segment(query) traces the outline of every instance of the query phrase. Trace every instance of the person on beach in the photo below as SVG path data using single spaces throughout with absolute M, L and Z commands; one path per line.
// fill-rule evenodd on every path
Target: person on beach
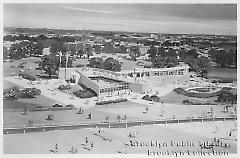
M 117 115 L 117 119 L 120 123 L 121 116 L 120 118 L 120 115 Z
M 92 119 L 92 114 L 90 112 L 88 115 L 88 119 L 92 120 L 90 119 Z
M 88 138 L 86 136 L 85 141 L 86 145 L 88 142 Z
M 55 152 L 58 152 L 58 144 L 56 144 L 55 147 Z

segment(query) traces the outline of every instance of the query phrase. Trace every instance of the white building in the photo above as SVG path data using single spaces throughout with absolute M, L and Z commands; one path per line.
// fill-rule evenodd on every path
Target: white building
M 132 70 L 123 71 L 119 72 L 114 72 L 106 70 L 86 67 L 82 68 L 59 68 L 59 78 L 72 81 L 77 84 L 83 85 L 93 90 L 99 96 L 104 95 L 108 95 L 114 93 L 126 93 L 127 90 L 130 90 L 134 92 L 141 93 L 153 88 L 160 87 L 168 84 L 172 84 L 177 85 L 186 84 L 190 82 L 189 66 L 185 65 L 175 67 L 167 68 L 136 68 Z

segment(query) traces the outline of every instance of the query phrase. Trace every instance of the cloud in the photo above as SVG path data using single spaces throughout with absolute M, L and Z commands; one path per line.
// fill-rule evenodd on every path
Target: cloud
M 62 7 L 61 5 L 61 9 L 62 8 L 73 10 L 77 10 L 87 12 L 100 13 L 111 14 L 115 13 L 111 11 L 95 10 L 88 9 L 82 8 L 73 7 L 67 6 L 69 7 Z

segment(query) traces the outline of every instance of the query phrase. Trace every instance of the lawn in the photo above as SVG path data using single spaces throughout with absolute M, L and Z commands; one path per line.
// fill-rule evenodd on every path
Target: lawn
M 103 110 L 106 109 L 110 109 L 110 111 L 116 111 L 113 109 L 117 109 L 116 110 L 120 107 L 125 107 L 129 110 L 132 104 L 135 108 L 140 104 L 130 103 L 132 102 L 129 102 L 125 103 L 120 103 L 113 105 L 116 108 L 112 107 L 114 108 L 108 107 L 112 105 L 105 106 L 96 106 L 92 108 L 88 109 L 84 109 L 84 113 L 82 114 L 77 114 L 79 110 L 61 111 L 46 111 L 28 112 L 27 115 L 22 115 L 22 112 L 6 111 L 4 111 L 4 115 L 3 119 L 4 125 L 20 125 L 27 124 L 29 120 L 33 120 L 35 124 L 43 123 L 47 124 L 56 123 L 62 123 L 62 124 L 70 122 L 76 122 L 74 123 L 84 122 L 101 121 L 105 121 L 105 119 L 108 115 L 110 117 L 110 121 L 117 121 L 117 113 L 108 112 L 108 110 Z M 48 114 L 52 114 L 54 115 L 54 119 L 55 120 L 51 121 L 46 120 Z M 25 105 L 21 103 L 18 108 L 26 106 L 31 107 L 37 105 L 31 104 L 27 104 Z M 138 118 L 138 116 L 127 116 L 128 119 L 134 119 Z M 16 102 L 10 102 L 12 106 L 16 108 L 16 104 L 13 103 L 18 103 L 18 101 L 14 101 Z M 91 120 L 87 119 L 90 112 L 92 114 L 92 118 Z M 124 117 L 123 115 L 120 116 Z
M 233 80 L 237 80 L 237 69 L 235 68 L 222 68 L 212 67 L 208 69 L 208 78 L 214 79 Z
M 204 99 L 199 98 L 195 98 L 189 97 L 179 94 L 176 93 L 172 91 L 173 92 L 171 92 L 168 94 L 164 96 L 160 97 L 160 100 L 162 100 L 166 103 L 182 104 L 183 99 L 184 100 L 188 100 L 192 102 L 202 102 L 200 103 L 210 102 L 214 101 L 216 98 L 217 97 L 207 98 L 202 98 Z
M 30 57 L 28 58 L 24 58 L 17 60 L 12 60 L 12 62 L 4 62 L 3 65 L 3 77 L 7 77 L 11 76 L 12 73 L 17 74 L 21 71 L 19 70 L 24 70 L 24 72 L 28 73 L 35 76 L 40 74 L 44 72 L 40 70 L 36 70 L 34 69 L 38 67 L 38 63 L 37 62 L 41 60 L 40 58 L 36 57 Z M 25 64 L 24 68 L 19 68 L 18 65 L 22 62 L 27 62 L 27 64 Z M 31 68 L 31 69 L 28 68 L 32 67 Z

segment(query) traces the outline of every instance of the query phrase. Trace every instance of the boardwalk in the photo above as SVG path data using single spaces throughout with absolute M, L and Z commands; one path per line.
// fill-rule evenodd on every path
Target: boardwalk
M 70 130 L 84 128 L 126 128 L 134 126 L 151 125 L 158 124 L 162 124 L 181 123 L 202 122 L 219 121 L 232 121 L 237 119 L 237 117 L 233 116 L 231 117 L 220 117 L 202 118 L 198 118 L 180 119 L 160 120 L 145 120 L 133 121 L 113 122 L 108 122 L 102 123 L 98 122 L 86 123 L 76 124 L 78 123 L 66 124 L 61 124 L 43 125 L 39 125 L 19 127 L 3 127 L 3 133 L 6 134 L 26 133 L 37 132 L 42 132 L 56 130 Z

